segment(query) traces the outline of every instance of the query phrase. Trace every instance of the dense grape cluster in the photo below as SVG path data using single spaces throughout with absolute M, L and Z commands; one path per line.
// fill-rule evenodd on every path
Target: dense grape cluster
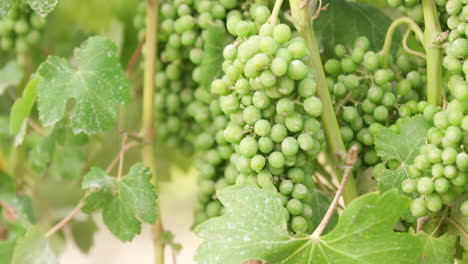
M 224 76 L 212 82 L 211 92 L 220 96 L 219 105 L 222 111 L 228 117 L 228 123 L 221 136 L 234 147 L 235 152 L 231 157 L 231 161 L 238 173 L 230 167 L 226 174 L 235 173 L 237 184 L 250 183 L 266 188 L 277 190 L 285 207 L 285 212 L 290 220 L 290 227 L 293 232 L 310 232 L 313 228 L 311 220 L 312 210 L 308 203 L 314 183 L 310 176 L 314 169 L 309 161 L 315 159 L 324 144 L 324 134 L 317 119 L 322 111 L 322 102 L 315 96 L 316 84 L 313 75 L 306 64 L 307 51 L 303 38 L 294 37 L 290 27 L 285 24 L 274 25 L 267 23 L 258 28 L 255 22 L 264 23 L 271 14 L 266 7 L 258 6 L 254 13 L 254 21 L 244 21 L 238 16 L 233 16 L 228 19 L 227 26 L 229 32 L 239 37 L 234 43 L 226 46 L 224 50 L 225 61 L 223 65 Z
M 419 97 L 417 91 L 424 85 L 426 77 L 421 68 L 421 61 L 402 54 L 397 57 L 395 71 L 391 68 L 384 68 L 383 56 L 379 53 L 369 50 L 369 39 L 360 36 L 355 42 L 353 49 L 348 49 L 343 45 L 336 45 L 335 50 L 336 58 L 329 59 L 325 63 L 324 68 L 327 74 L 328 84 L 334 103 L 340 127 L 341 135 L 347 148 L 355 144 L 359 145 L 360 157 L 354 169 L 359 169 L 362 165 L 371 166 L 378 164 L 380 160 L 373 148 L 374 136 L 381 127 L 393 125 L 399 115 L 409 115 L 411 110 L 404 106 L 398 109 L 398 105 L 410 101 L 415 102 Z
M 392 7 L 400 9 L 401 11 L 405 13 L 417 23 L 422 25 L 424 22 L 423 6 L 420 0 L 387 0 L 388 5 Z M 436 0 L 435 3 L 437 8 L 441 15 L 442 22 L 446 20 L 444 17 L 445 13 L 445 7 L 448 0 Z
M 30 47 L 35 45 L 40 41 L 41 33 L 44 27 L 45 23 L 38 15 L 34 14 L 27 4 L 18 4 L 10 9 L 6 18 L 0 21 L 0 50 L 7 52 L 14 49 L 19 56 L 27 52 Z
M 468 63 L 466 59 L 468 55 L 467 25 L 468 19 L 468 1 L 456 0 L 447 0 L 446 5 L 446 11 L 450 16 L 447 22 L 450 31 L 446 48 L 446 56 L 442 64 L 452 75 L 448 83 L 449 91 L 448 97 L 450 101 L 444 110 L 433 106 L 427 106 L 424 112 L 425 117 L 431 119 L 434 126 L 429 130 L 427 135 L 428 139 L 427 144 L 422 147 L 419 154 L 409 168 L 409 174 L 412 178 L 405 180 L 402 184 L 402 189 L 408 193 L 415 193 L 418 197 L 412 202 L 411 211 L 414 216 L 422 216 L 432 212 L 437 212 L 467 190 L 468 156 L 466 146 L 468 146 L 468 85 L 467 81 L 468 73 Z M 463 214 L 468 215 L 466 200 L 461 208 Z

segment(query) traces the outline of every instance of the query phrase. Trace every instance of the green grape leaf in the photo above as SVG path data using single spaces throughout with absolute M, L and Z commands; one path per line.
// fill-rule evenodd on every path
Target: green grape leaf
M 10 9 L 17 1 L 18 0 L 1 0 L 0 3 L 0 18 L 1 18 L 5 17 Z
M 0 172 L 0 193 L 15 193 L 16 187 L 15 181 L 14 178 L 9 175 L 8 174 L 1 171 Z
M 454 264 L 454 256 L 453 252 L 455 245 L 455 236 L 447 234 L 437 238 L 421 232 L 416 235 L 421 241 L 423 245 L 423 253 L 420 258 L 421 258 L 420 263 L 423 264 Z
M 34 170 L 40 173 L 44 173 L 47 170 L 49 170 L 49 174 L 58 179 L 75 179 L 80 176 L 84 164 L 85 158 L 82 147 L 83 144 L 87 143 L 87 135 L 83 134 L 73 134 L 71 130 L 67 128 L 67 122 L 59 122 L 54 127 L 50 134 L 34 146 L 29 155 L 32 166 Z
M 465 191 L 461 196 L 456 199 L 453 203 L 452 209 L 450 214 L 450 218 L 453 222 L 449 225 L 448 232 L 456 236 L 460 237 L 460 244 L 463 248 L 463 249 L 468 251 L 468 236 L 466 235 L 468 232 L 468 216 L 464 216 L 461 211 L 461 206 L 464 201 L 468 200 L 468 192 Z
M 334 49 L 337 44 L 342 44 L 349 47 L 353 47 L 355 39 L 360 36 L 366 36 L 370 42 L 370 50 L 380 50 L 384 43 L 386 32 L 392 20 L 378 9 L 374 7 L 358 3 L 353 3 L 342 0 L 324 0 L 323 5 L 328 5 L 326 10 L 321 11 L 319 16 L 314 22 L 314 28 L 317 34 L 317 38 L 322 42 L 323 54 L 326 58 L 334 57 Z M 396 49 L 397 45 L 401 40 L 401 35 L 397 31 L 393 41 L 396 44 L 392 46 Z
M 39 15 L 43 17 L 48 16 L 46 15 L 53 11 L 58 2 L 58 0 L 27 0 L 27 1 L 31 8 L 32 9 Z
M 52 264 L 59 263 L 53 251 L 48 242 L 42 233 L 40 232 L 38 227 L 32 226 L 28 231 L 24 237 L 18 238 L 14 251 L 12 260 L 12 264 Z
M 380 191 L 385 191 L 394 188 L 400 188 L 402 182 L 409 177 L 407 170 L 408 166 L 412 163 L 414 159 L 419 153 L 420 147 L 425 144 L 427 131 L 429 130 L 430 126 L 429 122 L 421 115 L 419 115 L 412 117 L 406 117 L 402 119 L 400 126 L 400 133 L 398 134 L 394 132 L 389 128 L 383 128 L 378 132 L 375 138 L 375 149 L 378 155 L 385 161 L 396 160 L 400 162 L 401 164 L 397 170 L 384 170 L 378 178 L 378 187 Z
M 169 231 L 165 231 L 160 234 L 159 238 L 162 243 L 168 246 L 175 252 L 180 252 L 182 248 L 182 245 L 179 243 L 175 242 L 173 233 Z
M 135 235 L 140 233 L 141 229 L 141 222 L 154 223 L 157 218 L 157 206 L 156 202 L 157 196 L 154 187 L 151 183 L 151 172 L 140 163 L 136 163 L 130 170 L 127 176 L 120 180 L 109 176 L 101 169 L 95 168 L 85 175 L 82 184 L 82 188 L 93 191 L 85 197 L 85 205 L 82 210 L 88 214 L 102 207 L 103 211 L 103 218 L 104 222 L 111 232 L 123 241 L 131 241 Z
M 382 194 L 376 193 L 367 194 L 356 199 L 346 207 L 334 229 L 324 236 L 317 238 L 306 236 L 291 236 L 288 231 L 288 222 L 284 213 L 284 208 L 278 198 L 279 194 L 248 185 L 243 187 L 237 186 L 229 187 L 218 193 L 218 197 L 225 207 L 226 213 L 222 216 L 210 219 L 196 227 L 196 232 L 204 241 L 197 250 L 195 260 L 201 264 L 213 264 L 217 263 L 232 264 L 243 263 L 248 260 L 261 260 L 267 263 L 276 263 L 291 264 L 295 263 L 308 264 L 327 264 L 331 263 L 350 264 L 360 264 L 364 263 L 373 264 L 387 263 L 416 264 L 422 249 L 420 241 L 413 235 L 406 233 L 394 233 L 393 229 L 400 216 L 408 207 L 410 203 L 410 199 L 400 195 L 395 191 L 390 191 Z
M 70 115 L 71 121 L 70 125 L 76 134 L 82 132 L 90 134 L 104 130 L 112 126 L 116 116 L 115 104 L 123 104 L 127 102 L 129 97 L 129 85 L 117 55 L 117 46 L 110 40 L 100 37 L 91 37 L 79 48 L 74 51 L 73 68 L 65 59 L 57 57 L 50 57 L 40 65 L 38 72 L 42 76 L 37 88 L 39 116 L 45 126 L 51 126 L 63 119 L 67 103 L 71 98 L 75 99 L 75 104 Z
M 11 264 L 11 262 L 13 255 L 14 248 L 16 243 L 16 239 L 10 239 L 6 240 L 0 241 L 0 264 Z
M 91 216 L 87 216 L 85 220 L 72 220 L 70 224 L 72 237 L 79 249 L 84 253 L 88 253 L 90 249 L 93 244 L 94 238 L 95 233 L 98 229 L 96 224 Z
M 16 134 L 20 131 L 21 127 L 28 117 L 31 111 L 36 100 L 37 92 L 36 94 L 37 85 L 40 79 L 41 78 L 37 77 L 30 80 L 26 87 L 23 91 L 22 97 L 15 101 L 14 105 L 11 109 L 10 122 L 10 130 L 12 134 Z
M 218 76 L 222 73 L 222 64 L 224 60 L 223 53 L 224 47 L 226 43 L 226 32 L 224 27 L 215 26 L 211 26 L 208 30 L 205 40 L 204 47 L 204 53 L 200 67 L 200 82 L 203 87 L 210 87 L 212 81 Z
M 16 61 L 10 61 L 1 69 L 0 70 L 0 95 L 2 95 L 8 87 L 13 86 L 19 84 L 19 83 L 23 77 L 23 73 L 18 67 L 16 63 Z M 9 2 L 8 1 L 4 2 L 5 1 L 1 1 L 0 6 L 0 14 L 2 9 L 2 5 L 4 5 Z
M 331 202 L 331 197 L 327 195 L 321 191 L 317 190 L 312 190 L 311 198 L 309 204 L 313 210 L 312 219 L 311 219 L 314 227 L 317 227 L 326 213 Z M 335 210 L 335 212 L 332 217 L 325 230 L 324 229 L 324 234 L 325 234 L 332 230 L 335 226 L 338 221 L 338 215 Z

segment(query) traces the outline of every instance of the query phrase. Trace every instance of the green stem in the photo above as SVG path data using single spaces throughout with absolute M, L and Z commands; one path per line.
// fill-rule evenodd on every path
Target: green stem
M 341 181 L 343 177 L 343 169 L 341 168 L 342 160 L 339 158 L 344 158 L 347 152 L 342 138 L 334 109 L 320 55 L 316 41 L 315 35 L 310 18 L 311 17 L 308 13 L 308 6 L 302 9 L 298 8 L 301 4 L 302 0 L 290 0 L 290 4 L 295 26 L 304 38 L 310 54 L 310 59 L 309 63 L 310 67 L 316 71 L 316 77 L 317 81 L 318 93 L 323 105 L 323 112 L 321 116 L 322 123 L 327 139 L 328 148 L 333 157 L 334 168 L 339 179 Z M 358 196 L 354 178 L 351 176 L 343 193 L 343 197 L 346 205 Z
M 276 0 L 273 8 L 272 13 L 269 19 L 268 20 L 270 24 L 276 25 L 277 21 L 277 18 L 283 2 L 283 0 Z
M 154 132 L 154 101 L 156 64 L 157 50 L 157 38 L 158 4 L 158 0 L 147 0 L 146 25 L 146 53 L 144 75 L 143 100 L 142 121 L 142 134 L 145 141 L 141 151 L 143 163 L 149 168 L 152 174 L 152 182 L 159 191 L 159 184 L 157 175 L 154 149 L 154 141 L 155 137 Z M 164 245 L 159 238 L 160 234 L 163 230 L 160 215 L 158 213 L 158 218 L 156 222 L 153 226 L 153 242 L 155 257 L 155 264 L 164 264 Z
M 442 33 L 435 1 L 431 0 L 422 0 L 425 27 L 424 38 L 424 45 L 426 49 L 427 62 L 427 99 L 430 104 L 437 105 L 441 105 L 443 96 L 442 83 L 442 49 L 437 42 L 437 37 Z
M 424 33 L 414 20 L 408 17 L 401 17 L 393 21 L 393 22 L 389 27 L 386 34 L 384 45 L 381 51 L 384 57 L 384 67 L 388 67 L 389 63 L 389 58 L 391 46 L 393 41 L 393 37 L 396 30 L 399 26 L 403 24 L 407 24 L 412 31 L 413 31 L 420 42 L 425 46 L 424 35 Z

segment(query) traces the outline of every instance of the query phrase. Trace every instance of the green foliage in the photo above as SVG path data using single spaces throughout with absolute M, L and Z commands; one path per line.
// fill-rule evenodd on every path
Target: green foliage
M 83 220 L 77 219 L 72 220 L 70 224 L 72 237 L 79 249 L 84 253 L 88 253 L 93 244 L 94 240 L 94 235 L 98 228 L 92 217 L 88 216 Z
M 365 36 L 370 39 L 370 50 L 377 50 L 383 46 L 386 30 L 393 21 L 378 9 L 364 4 L 354 3 L 343 0 L 323 1 L 324 5 L 328 4 L 327 9 L 322 11 L 319 16 L 314 22 L 314 28 L 322 44 L 323 51 L 323 55 L 327 58 L 331 57 L 334 53 L 334 49 L 337 44 L 342 44 L 348 46 L 352 46 L 357 36 Z M 398 44 L 401 36 L 397 35 L 393 41 Z
M 22 97 L 16 100 L 11 110 L 10 123 L 10 130 L 12 134 L 17 134 L 20 130 L 30 113 L 36 100 L 37 94 L 37 86 L 40 80 L 40 77 L 36 77 L 31 79 L 26 87 L 23 91 Z
M 453 251 L 455 243 L 455 237 L 447 234 L 437 238 L 421 232 L 416 235 L 421 241 L 423 245 L 423 253 L 421 256 L 420 264 L 453 264 L 454 260 Z
M 18 67 L 15 61 L 8 61 L 0 70 L 0 95 L 2 95 L 9 86 L 13 86 L 19 84 L 19 83 L 23 77 L 23 73 Z
M 12 260 L 11 264 L 23 264 L 27 263 L 34 264 L 50 264 L 59 263 L 51 247 L 48 242 L 40 231 L 38 227 L 32 226 L 28 231 L 25 236 L 18 239 L 16 243 Z
M 223 52 L 224 47 L 226 43 L 226 33 L 225 29 L 218 26 L 212 26 L 207 30 L 207 34 L 204 45 L 204 55 L 201 63 L 200 70 L 200 84 L 205 87 L 210 87 L 212 81 L 218 76 L 222 74 Z
M 101 37 L 92 37 L 85 42 L 82 47 L 75 50 L 73 61 L 74 68 L 65 59 L 57 57 L 49 57 L 38 69 L 41 78 L 37 88 L 39 116 L 45 126 L 51 126 L 63 119 L 67 102 L 72 98 L 77 101 L 70 115 L 71 127 L 75 133 L 83 132 L 89 134 L 95 133 L 106 129 L 112 126 L 116 115 L 115 104 L 125 104 L 129 97 L 129 85 L 117 56 L 117 47 L 111 41 Z
M 27 0 L 27 2 L 34 11 L 39 15 L 43 17 L 44 17 L 48 14 L 54 9 L 58 2 L 58 0 Z
M 278 199 L 277 194 L 251 186 L 237 187 L 228 188 L 217 194 L 226 208 L 226 215 L 211 219 L 195 228 L 197 232 L 205 241 L 199 248 L 195 257 L 198 263 L 242 263 L 247 260 L 261 260 L 271 263 L 330 263 L 331 258 L 335 263 L 351 264 L 364 263 L 416 263 L 422 246 L 414 235 L 393 232 L 393 227 L 399 218 L 409 205 L 409 200 L 393 191 L 382 194 L 374 193 L 363 196 L 353 201 L 344 211 L 336 227 L 328 234 L 319 238 L 300 236 L 294 237 L 289 234 L 283 207 Z M 392 241 L 392 247 L 388 246 L 388 241 Z
M 144 167 L 140 162 L 131 168 L 129 174 L 120 180 L 109 176 L 101 169 L 97 168 L 92 168 L 90 172 L 85 175 L 82 184 L 82 188 L 90 191 L 85 200 L 85 205 L 82 210 L 88 214 L 100 208 L 103 208 L 103 218 L 104 222 L 111 232 L 123 241 L 131 241 L 135 235 L 140 233 L 141 229 L 141 222 L 152 223 L 156 222 L 157 214 L 156 200 L 157 196 L 154 187 L 151 183 L 151 175 L 148 169 Z
M 408 166 L 413 162 L 414 158 L 418 155 L 419 149 L 425 142 L 427 132 L 430 127 L 429 123 L 424 118 L 424 116 L 418 116 L 403 118 L 400 125 L 400 133 L 395 133 L 389 128 L 384 128 L 377 133 L 375 141 L 375 148 L 379 156 L 386 161 L 395 160 L 400 162 L 400 166 L 395 170 L 390 170 L 386 169 L 378 176 L 379 186 L 378 185 L 379 190 L 384 191 L 394 188 L 400 188 L 402 182 L 409 177 L 407 170 Z

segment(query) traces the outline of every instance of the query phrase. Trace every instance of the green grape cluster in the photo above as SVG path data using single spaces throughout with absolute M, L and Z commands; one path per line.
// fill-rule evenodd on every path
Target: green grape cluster
M 432 212 L 439 212 L 444 205 L 450 204 L 456 197 L 467 191 L 468 157 L 466 146 L 468 146 L 468 63 L 466 59 L 468 55 L 467 25 L 468 19 L 468 0 L 447 0 L 445 9 L 449 16 L 447 23 L 450 31 L 445 50 L 446 56 L 443 61 L 443 65 L 451 74 L 448 84 L 449 90 L 448 98 L 450 101 L 444 110 L 433 106 L 427 106 L 424 110 L 424 116 L 431 119 L 434 126 L 429 130 L 427 135 L 428 141 L 420 150 L 419 154 L 409 168 L 409 173 L 412 178 L 405 180 L 402 184 L 403 191 L 416 194 L 417 198 L 413 202 L 411 208 L 412 215 L 419 217 Z M 463 214 L 468 215 L 468 201 L 464 201 L 461 208 Z
M 410 17 L 418 23 L 421 24 L 424 22 L 423 9 L 421 2 L 421 0 L 387 0 L 388 5 L 392 7 L 401 9 L 403 12 L 407 13 L 409 17 Z
M 422 62 L 404 54 L 398 56 L 395 64 L 390 68 L 384 68 L 384 62 L 382 54 L 369 50 L 369 40 L 365 37 L 360 37 L 356 40 L 353 48 L 349 49 L 343 45 L 336 45 L 335 50 L 336 58 L 328 59 L 323 66 L 327 74 L 328 86 L 332 95 L 338 120 L 340 124 L 340 132 L 347 148 L 357 144 L 361 154 L 356 164 L 355 169 L 365 166 L 373 166 L 381 161 L 373 148 L 374 136 L 381 127 L 393 125 L 399 115 L 410 115 L 405 106 L 398 110 L 398 105 L 410 101 L 417 102 L 419 96 L 417 91 L 424 85 L 426 77 L 422 69 Z
M 308 203 L 314 184 L 310 176 L 315 170 L 310 161 L 316 158 L 324 143 L 324 134 L 317 119 L 322 111 L 322 102 L 315 96 L 316 86 L 314 76 L 306 64 L 307 52 L 304 40 L 299 37 L 294 37 L 291 28 L 285 24 L 262 24 L 259 28 L 257 24 L 265 23 L 270 15 L 269 9 L 263 6 L 257 6 L 253 14 L 254 21 L 246 21 L 241 19 L 240 15 L 234 15 L 228 18 L 227 27 L 229 32 L 238 37 L 235 42 L 226 46 L 223 53 L 225 60 L 223 64 L 224 76 L 212 82 L 211 92 L 219 96 L 219 105 L 222 111 L 228 117 L 228 123 L 223 132 L 224 140 L 233 145 L 235 153 L 231 157 L 231 162 L 237 171 L 236 184 L 252 183 L 262 188 L 267 188 L 278 191 L 281 200 L 285 208 L 285 213 L 289 218 L 291 230 L 296 233 L 312 231 L 313 227 L 311 222 L 312 210 Z
M 10 9 L 5 19 L 0 20 L 0 49 L 3 51 L 8 51 L 15 50 L 18 55 L 25 54 L 30 47 L 35 45 L 40 41 L 41 33 L 45 25 L 45 24 L 41 17 L 35 14 L 27 4 L 18 4 Z

